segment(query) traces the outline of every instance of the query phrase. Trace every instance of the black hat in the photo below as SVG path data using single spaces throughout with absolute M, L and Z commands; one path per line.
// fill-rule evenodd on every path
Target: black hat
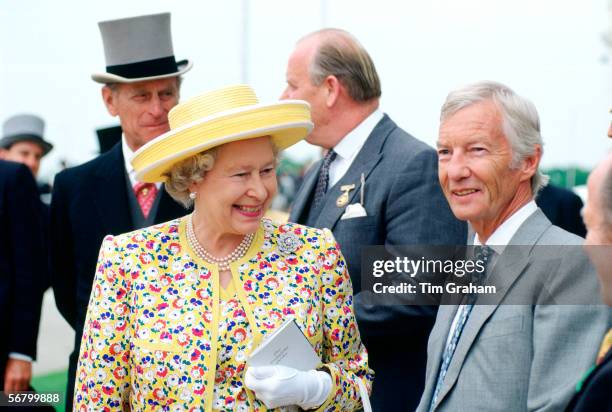
M 100 148 L 100 153 L 103 153 L 109 150 L 122 139 L 122 129 L 120 125 L 102 128 L 96 130 L 98 140 Z

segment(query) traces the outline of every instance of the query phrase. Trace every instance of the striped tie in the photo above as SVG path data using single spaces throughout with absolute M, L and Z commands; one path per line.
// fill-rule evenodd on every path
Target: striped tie
M 470 315 L 477 297 L 474 293 L 467 296 L 467 304 L 459 306 L 459 313 L 456 325 L 451 337 L 442 354 L 442 361 L 433 396 L 430 405 L 429 411 L 432 412 L 433 410 L 443 383 L 462 332 L 465 325 Z M 473 259 L 476 261 L 483 261 L 485 269 L 479 274 L 474 273 L 473 279 L 473 283 L 483 284 L 486 273 L 486 267 L 494 251 L 489 246 L 481 246 Z

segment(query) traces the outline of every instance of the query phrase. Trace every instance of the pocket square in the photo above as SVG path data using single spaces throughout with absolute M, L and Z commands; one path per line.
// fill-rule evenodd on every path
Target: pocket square
M 366 210 L 364 208 L 360 203 L 354 203 L 356 204 L 351 204 L 347 206 L 344 213 L 341 217 L 341 220 L 344 220 L 359 217 L 363 217 L 367 216 Z

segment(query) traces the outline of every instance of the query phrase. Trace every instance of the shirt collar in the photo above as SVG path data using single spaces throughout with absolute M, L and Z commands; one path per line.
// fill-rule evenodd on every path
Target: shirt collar
M 128 145 L 124 133 L 122 135 L 121 143 L 125 169 L 128 173 L 129 178 L 133 188 L 137 181 L 135 178 L 135 171 L 130 161 L 130 160 L 134 153 Z
M 122 134 L 122 138 L 121 143 L 122 147 L 122 151 L 124 159 L 124 166 L 130 180 L 132 186 L 133 188 L 138 181 L 136 178 L 136 174 L 135 170 L 130 161 L 134 153 L 128 145 L 124 134 Z M 161 182 L 154 183 L 159 190 L 162 185 Z
M 333 149 L 337 154 L 339 156 L 344 159 L 351 159 L 361 148 L 375 127 L 383 117 L 383 112 L 378 108 L 368 116 L 356 127 L 345 136 Z
M 123 162 L 125 169 L 128 173 L 132 187 L 139 181 L 136 178 L 136 169 L 135 171 L 130 160 L 134 154 L 134 153 L 130 147 L 125 139 L 125 135 L 121 133 L 121 150 L 123 153 Z M 159 189 L 162 185 L 160 181 L 154 184 Z
M 537 210 L 537 205 L 533 199 L 523 206 L 501 224 L 492 234 L 487 241 L 487 243 L 496 253 L 501 254 L 506 246 L 507 245 L 523 223 Z M 479 239 L 477 234 L 475 234 L 474 245 L 481 246 L 482 244 Z

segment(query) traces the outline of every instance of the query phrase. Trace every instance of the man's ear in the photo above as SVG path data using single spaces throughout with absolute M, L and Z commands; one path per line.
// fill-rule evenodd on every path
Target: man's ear
M 334 106 L 338 99 L 341 91 L 342 86 L 337 77 L 333 75 L 328 75 L 324 80 L 322 85 L 325 89 L 326 95 L 326 104 L 328 108 Z
M 118 111 L 116 105 L 116 93 L 118 92 L 114 92 L 107 84 L 101 88 L 102 97 L 108 111 L 113 117 L 118 115 Z
M 521 181 L 528 180 L 536 174 L 542 155 L 542 149 L 541 145 L 536 145 L 533 154 L 527 156 L 523 159 L 521 167 L 522 176 L 521 177 Z

